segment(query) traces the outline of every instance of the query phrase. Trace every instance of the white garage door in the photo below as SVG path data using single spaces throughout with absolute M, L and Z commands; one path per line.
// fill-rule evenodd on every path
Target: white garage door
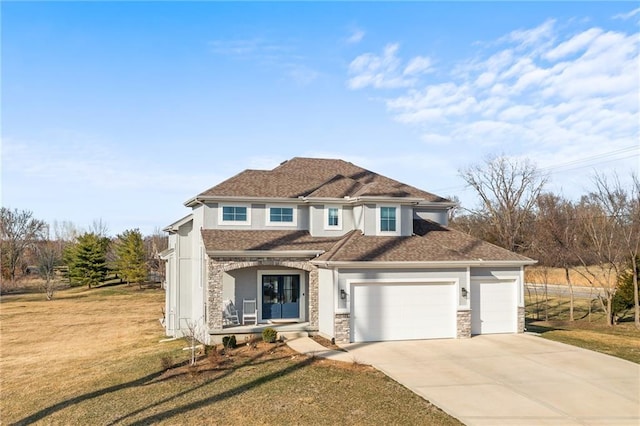
M 455 285 L 451 283 L 395 283 L 373 284 L 353 284 L 351 294 L 351 326 L 352 342 L 447 338 L 456 337 L 456 312 Z
M 478 334 L 511 333 L 516 332 L 517 315 L 516 298 L 516 286 L 514 281 L 491 281 L 487 282 L 477 281 L 472 281 L 471 288 L 471 334 Z

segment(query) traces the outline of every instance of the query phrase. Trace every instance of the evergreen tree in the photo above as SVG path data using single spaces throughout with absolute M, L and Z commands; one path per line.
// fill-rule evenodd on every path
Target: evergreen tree
M 145 252 L 143 238 L 138 228 L 133 230 L 127 230 L 117 236 L 116 251 L 116 268 L 122 279 L 129 283 L 138 283 L 142 284 L 147 278 L 147 268 L 145 260 Z
M 70 246 L 65 250 L 64 259 L 69 268 L 69 278 L 72 285 L 86 285 L 90 288 L 105 280 L 108 270 L 106 257 L 108 248 L 110 242 L 108 238 L 99 236 L 93 233 L 85 233 L 78 237 L 75 244 Z

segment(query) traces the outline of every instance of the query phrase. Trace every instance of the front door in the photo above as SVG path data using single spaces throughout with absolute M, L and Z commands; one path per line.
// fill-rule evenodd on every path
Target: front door
M 276 319 L 299 318 L 300 282 L 300 275 L 262 275 L 262 315 L 263 319 Z

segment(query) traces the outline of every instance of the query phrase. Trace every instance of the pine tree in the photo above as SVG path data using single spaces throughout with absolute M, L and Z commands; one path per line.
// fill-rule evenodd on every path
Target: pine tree
M 142 235 L 138 229 L 127 230 L 117 236 L 116 251 L 116 268 L 122 279 L 128 283 L 138 283 L 142 284 L 147 278 L 147 268 L 145 260 L 145 253 Z
M 77 237 L 76 244 L 70 246 L 65 250 L 64 259 L 69 268 L 69 278 L 72 285 L 86 285 L 90 288 L 105 280 L 108 270 L 106 257 L 108 248 L 110 242 L 108 238 L 99 236 L 93 233 L 86 233 Z

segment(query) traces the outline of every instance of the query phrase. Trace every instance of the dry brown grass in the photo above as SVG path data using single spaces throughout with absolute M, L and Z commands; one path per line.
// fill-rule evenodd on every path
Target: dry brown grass
M 567 285 L 566 278 L 564 269 L 560 268 L 554 268 L 539 266 L 530 266 L 525 269 L 525 282 L 532 283 L 543 284 L 545 283 L 550 284 Z M 583 274 L 587 275 L 584 267 L 577 267 L 570 270 L 570 278 L 573 285 L 578 286 L 585 286 L 589 287 L 594 285 L 585 278 Z M 598 268 L 591 268 L 591 271 L 595 273 Z M 610 283 L 615 285 L 615 280 Z M 595 286 L 600 286 L 600 284 L 595 284 Z
M 337 363 L 296 354 L 284 345 L 257 344 L 244 346 L 228 352 L 203 355 L 195 368 L 184 365 L 188 355 L 183 340 L 159 343 L 163 333 L 158 321 L 165 294 L 159 290 L 141 290 L 136 287 L 117 286 L 92 290 L 72 289 L 58 293 L 53 301 L 47 303 L 41 293 L 3 296 L 0 306 L 1 341 L 1 375 L 0 424 L 333 424 L 425 424 L 448 425 L 459 423 L 429 403 L 370 367 Z

